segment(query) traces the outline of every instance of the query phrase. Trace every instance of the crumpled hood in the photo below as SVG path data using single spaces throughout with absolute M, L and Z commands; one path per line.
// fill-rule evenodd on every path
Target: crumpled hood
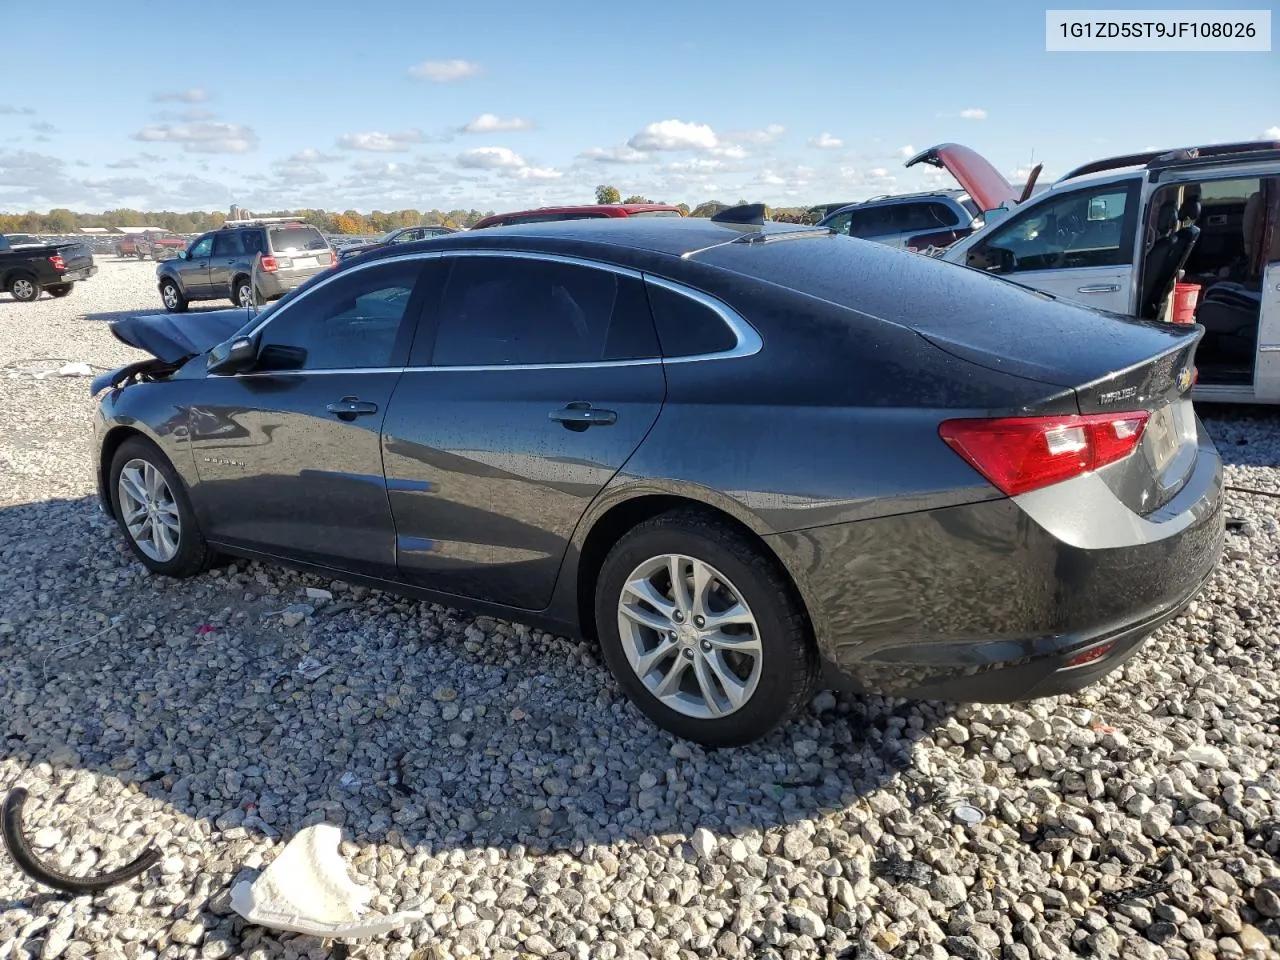
M 168 363 L 178 363 L 192 356 L 199 354 L 228 339 L 252 319 L 242 307 L 221 310 L 176 314 L 166 313 L 128 317 L 112 322 L 109 327 L 116 338 L 127 345 L 148 352 L 158 359 Z

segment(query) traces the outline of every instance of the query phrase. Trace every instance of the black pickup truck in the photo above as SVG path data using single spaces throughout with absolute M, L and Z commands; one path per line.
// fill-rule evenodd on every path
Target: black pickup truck
M 0 289 L 8 292 L 14 299 L 22 301 L 35 301 L 45 289 L 54 297 L 63 297 L 70 293 L 75 282 L 90 278 L 98 272 L 90 245 L 80 242 L 13 246 L 4 236 L 0 235 Z

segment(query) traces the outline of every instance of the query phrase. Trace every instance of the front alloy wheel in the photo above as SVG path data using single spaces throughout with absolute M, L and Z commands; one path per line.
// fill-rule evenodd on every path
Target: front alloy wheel
M 142 459 L 132 459 L 124 465 L 119 477 L 118 494 L 121 518 L 129 535 L 142 553 L 158 563 L 168 563 L 177 555 L 181 540 L 181 523 L 179 509 L 173 494 L 164 476 L 152 463 Z

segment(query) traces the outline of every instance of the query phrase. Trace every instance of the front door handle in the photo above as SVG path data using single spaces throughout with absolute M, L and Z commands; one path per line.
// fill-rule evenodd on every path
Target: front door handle
M 1096 284 L 1082 286 L 1078 288 L 1078 292 L 1083 293 L 1107 293 L 1118 292 L 1121 287 L 1117 284 Z
M 348 396 L 336 402 L 328 404 L 326 408 L 328 412 L 345 421 L 350 421 L 359 416 L 377 413 L 378 407 L 374 402 L 360 400 L 356 397 Z
M 548 415 L 551 420 L 560 423 L 568 430 L 583 431 L 592 426 L 601 425 L 611 425 L 616 423 L 617 415 L 615 411 L 591 407 L 590 403 L 583 401 L 576 401 L 559 410 L 553 411 Z

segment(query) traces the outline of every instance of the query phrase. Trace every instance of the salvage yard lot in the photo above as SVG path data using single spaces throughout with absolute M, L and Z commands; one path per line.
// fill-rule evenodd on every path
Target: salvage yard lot
M 353 879 L 378 887 L 377 912 L 421 908 L 427 921 L 354 950 L 353 956 L 782 957 L 848 956 L 991 957 L 1268 957 L 1280 943 L 1280 412 L 1201 407 L 1227 465 L 1232 524 L 1223 565 L 1197 601 L 1114 676 L 1079 695 L 1014 707 L 961 707 L 820 694 L 796 723 L 754 747 L 710 753 L 660 733 L 619 695 L 593 648 L 530 629 L 243 561 L 183 583 L 148 577 L 94 501 L 87 379 L 38 375 L 77 360 L 109 368 L 142 356 L 114 340 L 103 317 L 160 308 L 152 265 L 103 258 L 99 275 L 62 300 L 0 301 L 0 789 L 28 786 L 27 822 L 45 858 L 76 874 L 122 865 L 153 835 L 166 856 L 151 872 L 94 900 L 44 896 L 5 859 L 0 864 L 0 956 L 21 943 L 33 957 L 328 956 L 317 941 L 248 926 L 229 911 L 231 882 L 265 866 L 300 827 L 323 820 L 343 826 Z M 972 826 L 953 815 L 960 802 L 986 815 Z M 299 602 L 314 607 L 305 619 L 279 614 Z M 307 599 L 307 586 L 332 591 L 332 600 Z M 294 673 L 305 657 L 330 669 Z

